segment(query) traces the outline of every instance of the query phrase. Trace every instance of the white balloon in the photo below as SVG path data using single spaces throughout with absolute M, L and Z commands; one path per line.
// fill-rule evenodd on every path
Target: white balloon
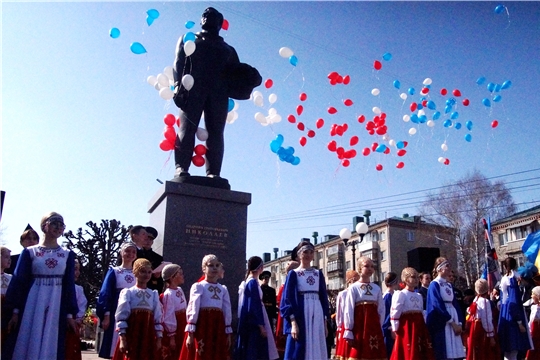
M 420 116 L 425 115 L 425 111 L 422 109 L 418 111 L 417 115 Z
M 157 80 L 160 85 L 164 87 L 168 87 L 169 85 L 169 79 L 165 74 L 161 73 L 157 76 Z
M 251 97 L 252 95 L 252 99 L 253 99 L 258 96 L 262 96 L 261 97 L 263 96 L 262 92 L 261 92 L 257 90 L 255 91 L 253 91 Z
M 184 51 L 186 56 L 189 56 L 193 54 L 196 48 L 196 44 L 191 40 L 188 40 L 188 41 L 184 43 Z
M 446 143 L 444 143 L 441 145 L 441 149 L 444 151 L 447 151 L 448 149 L 448 147 Z
M 277 110 L 274 108 L 270 108 L 268 112 L 270 116 L 276 115 L 277 114 Z
M 423 81 L 423 85 L 430 85 L 432 84 L 432 80 L 431 78 L 427 78 Z
M 439 163 L 444 163 L 445 159 L 444 157 L 439 157 L 438 160 Z
M 174 77 L 173 72 L 173 68 L 172 66 L 168 66 L 164 68 L 163 73 L 164 74 L 170 79 L 173 79 Z
M 147 79 L 147 83 L 153 87 L 155 87 L 155 86 L 157 83 L 158 82 L 156 76 L 150 75 Z
M 262 95 L 257 95 L 254 99 L 255 106 L 256 105 L 260 107 L 262 107 L 264 105 L 264 101 Z
M 373 113 L 377 115 L 381 114 L 381 109 L 378 107 L 373 107 L 372 109 Z
M 282 118 L 279 114 L 275 114 L 271 116 L 269 120 L 271 120 L 268 122 L 273 123 L 277 123 L 281 122 Z
M 403 93 L 401 93 L 400 96 L 401 99 L 406 100 L 407 98 L 407 94 Z
M 409 122 L 410 120 L 410 116 L 408 115 L 404 115 L 403 117 L 403 121 L 405 122 Z
M 189 74 L 187 74 L 182 77 L 182 84 L 186 90 L 190 91 L 194 84 L 194 78 Z
M 236 115 L 238 114 L 234 111 L 232 111 L 228 113 L 226 120 L 227 123 L 230 124 L 234 123 L 237 117 L 237 115 L 235 119 L 235 113 Z
M 383 140 L 386 141 L 388 140 L 388 135 L 386 134 L 383 135 Z
M 234 104 L 233 109 L 231 109 L 235 111 L 238 110 L 239 106 L 239 103 L 235 101 Z
M 272 104 L 276 102 L 277 100 L 277 95 L 273 93 L 269 95 L 269 103 Z
M 260 123 L 262 124 L 266 124 L 267 122 L 267 120 L 263 113 L 259 112 L 258 111 L 255 115 L 255 120 Z
M 157 79 L 156 82 L 154 86 L 154 87 L 158 92 L 162 87 L 157 81 Z
M 206 129 L 199 127 L 198 128 L 196 132 L 196 136 L 198 140 L 202 141 L 206 141 L 208 137 L 208 132 Z
M 280 56 L 284 58 L 288 58 L 295 54 L 294 53 L 290 48 L 286 47 L 281 47 L 279 51 Z
M 417 131 L 416 128 L 410 128 L 409 130 L 409 134 L 411 135 L 415 135 Z
M 426 124 L 428 127 L 433 127 L 435 126 L 435 122 L 432 120 L 428 120 Z
M 172 99 L 174 94 L 173 94 L 172 90 L 168 87 L 163 87 L 159 92 L 160 97 L 164 99 L 165 100 L 170 100 Z
M 394 139 L 390 139 L 389 141 L 389 145 L 394 146 L 396 145 L 396 141 Z
M 376 88 L 374 88 L 373 90 L 372 88 L 371 94 L 374 96 L 376 96 L 380 94 L 380 90 Z

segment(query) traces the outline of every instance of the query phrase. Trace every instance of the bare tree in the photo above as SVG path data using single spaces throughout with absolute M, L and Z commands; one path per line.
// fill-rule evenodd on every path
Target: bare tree
M 455 229 L 455 245 L 458 261 L 458 268 L 466 278 L 467 286 L 471 287 L 480 276 L 483 270 L 485 250 L 484 231 L 481 219 L 490 217 L 492 222 L 509 215 L 517 210 L 510 192 L 502 181 L 491 182 L 477 170 L 456 182 L 444 185 L 438 193 L 429 193 L 419 209 L 422 216 L 433 223 L 450 227 Z
M 64 235 L 66 238 L 64 245 L 75 252 L 81 264 L 81 268 L 79 280 L 84 289 L 90 305 L 94 305 L 105 276 L 110 266 L 116 266 L 119 259 L 119 246 L 129 238 L 128 228 L 124 227 L 118 220 L 112 220 L 102 220 L 100 224 L 90 221 L 85 224 L 90 229 L 85 229 L 79 228 L 76 233 L 68 230 Z

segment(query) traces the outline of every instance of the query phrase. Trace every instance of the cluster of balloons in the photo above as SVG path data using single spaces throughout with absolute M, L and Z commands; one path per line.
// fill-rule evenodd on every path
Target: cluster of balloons
M 151 9 L 147 11 L 147 16 L 146 21 L 148 25 L 149 26 L 153 24 L 153 23 L 159 16 L 160 15 L 158 10 L 154 9 Z
M 155 9 L 150 9 L 146 12 L 147 16 L 146 21 L 148 26 L 152 25 L 155 20 L 160 16 L 159 11 Z M 133 53 L 138 55 L 146 53 L 147 51 L 143 45 L 139 42 L 134 42 L 130 45 L 130 49 Z M 119 28 L 114 27 L 109 30 L 109 36 L 114 39 L 118 39 L 121 34 Z
M 382 64 L 379 60 L 375 60 L 373 64 L 374 69 L 378 71 L 381 70 L 382 66 Z M 392 54 L 387 52 L 382 55 L 382 59 L 385 61 L 390 61 L 392 58 Z
M 489 82 L 486 87 L 490 94 L 490 97 L 482 99 L 482 104 L 486 107 L 491 107 L 491 101 L 498 104 L 502 99 L 502 95 L 499 94 L 500 91 L 508 89 L 512 86 L 512 82 L 510 80 L 506 80 L 502 84 L 492 83 L 494 82 Z M 486 77 L 482 76 L 477 79 L 476 83 L 480 86 L 486 82 Z
M 285 148 L 282 146 L 284 141 L 284 135 L 278 134 L 275 139 L 270 142 L 270 148 L 273 153 L 277 154 L 280 160 L 291 164 L 295 166 L 300 163 L 300 158 L 294 155 L 295 151 L 293 147 L 289 147 Z
M 337 140 L 331 140 L 327 145 L 327 149 L 332 152 L 335 152 L 338 159 L 341 160 L 341 165 L 344 167 L 348 167 L 350 164 L 350 159 L 355 158 L 358 152 L 354 149 L 352 147 L 358 144 L 359 140 L 358 136 L 353 135 L 349 140 L 350 149 L 346 149 L 342 146 L 338 146 Z M 338 136 L 342 137 L 349 128 L 347 123 L 341 125 L 333 124 L 330 130 L 331 137 Z
M 229 98 L 228 111 L 229 111 L 227 115 L 226 121 L 229 125 L 233 123 L 237 120 L 239 116 L 237 111 L 239 107 L 238 103 L 233 100 L 234 99 Z
M 348 75 L 343 76 L 338 73 L 339 72 L 333 71 L 326 77 L 329 79 L 330 85 L 335 86 L 333 85 L 339 84 L 348 85 L 350 82 L 350 76 Z
M 164 118 L 165 127 L 163 132 L 164 138 L 159 145 L 160 149 L 164 151 L 169 151 L 174 150 L 175 146 L 176 137 L 177 135 L 174 126 L 175 124 L 179 126 L 179 120 L 172 114 L 167 114 Z
M 279 49 L 279 55 L 284 58 L 288 59 L 290 64 L 296 67 L 298 63 L 298 59 L 297 57 L 291 49 L 287 47 L 283 47 Z
M 261 112 L 257 112 L 255 115 L 255 120 L 264 126 L 281 122 L 282 118 L 274 107 L 271 107 L 268 111 L 268 115 L 265 115 Z M 251 98 L 255 105 L 259 107 L 264 107 L 264 99 L 263 95 L 261 91 L 256 90 L 251 93 Z M 275 93 L 271 93 L 268 97 L 268 101 L 270 105 L 274 105 L 278 98 Z M 267 79 L 264 84 L 265 88 L 269 89 L 273 86 L 273 82 L 271 79 Z
M 148 76 L 147 81 L 148 84 L 153 87 L 158 91 L 161 98 L 165 100 L 170 100 L 173 98 L 174 92 L 173 94 L 174 86 L 173 70 L 172 66 L 168 66 L 164 68 L 163 72 L 156 76 L 152 75 Z

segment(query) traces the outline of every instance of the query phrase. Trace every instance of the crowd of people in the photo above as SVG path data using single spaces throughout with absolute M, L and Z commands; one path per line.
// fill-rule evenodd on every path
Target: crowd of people
M 540 359 L 540 285 L 532 289 L 532 304 L 529 320 L 525 314 L 516 260 L 510 257 L 504 260 L 505 275 L 500 282 L 500 301 L 495 301 L 486 280 L 476 280 L 474 293 L 460 293 L 453 285 L 455 274 L 449 261 L 444 256 L 436 259 L 432 273 L 419 273 L 410 266 L 399 274 L 391 272 L 385 276 L 386 293 L 371 280 L 375 271 L 373 260 L 365 256 L 358 258 L 357 269 L 346 272 L 346 288 L 337 295 L 333 315 L 323 272 L 311 266 L 314 256 L 314 245 L 305 239 L 292 251 L 285 282 L 277 294 L 267 283 L 272 274 L 264 269 L 264 261 L 255 255 L 248 260 L 245 280 L 239 285 L 238 322 L 234 329 L 229 289 L 218 281 L 224 277 L 224 266 L 214 254 L 205 255 L 201 264 L 202 277 L 191 287 L 188 301 L 182 289 L 184 278 L 181 266 L 166 262 L 151 249 L 157 231 L 153 227 L 133 226 L 130 230 L 131 240 L 120 246 L 120 265 L 111 267 L 106 274 L 97 303 L 97 312 L 104 335 L 99 354 L 103 358 L 118 360 L 200 360 L 221 359 L 253 360 L 262 359 L 321 360 L 331 358 L 331 345 L 335 344 L 335 359 L 409 360 L 418 359 Z M 87 304 L 82 287 L 76 284 L 80 266 L 74 253 L 57 243 L 65 228 L 63 217 L 52 211 L 41 219 L 42 240 L 34 229 L 27 229 L 21 237 L 22 250 L 11 275 L 12 259 L 9 249 L 1 246 L 2 296 L 2 359 L 81 359 L 79 331 Z M 334 323 L 336 327 L 335 335 L 331 332 Z

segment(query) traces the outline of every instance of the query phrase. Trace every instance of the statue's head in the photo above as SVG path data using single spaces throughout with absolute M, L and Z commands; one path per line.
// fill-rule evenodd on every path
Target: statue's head
M 209 7 L 203 12 L 201 20 L 201 25 L 202 29 L 209 31 L 214 31 L 219 32 L 222 26 L 224 18 L 222 14 L 213 7 Z

